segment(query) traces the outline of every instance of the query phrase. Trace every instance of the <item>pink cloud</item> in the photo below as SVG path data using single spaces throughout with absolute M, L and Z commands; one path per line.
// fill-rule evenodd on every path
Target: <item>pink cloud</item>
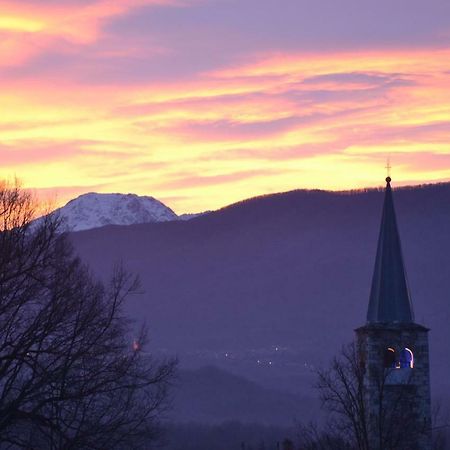
M 160 187 L 169 188 L 183 188 L 203 186 L 227 184 L 255 177 L 268 176 L 273 175 L 278 172 L 274 169 L 254 170 L 250 170 L 219 174 L 220 175 L 198 175 L 187 172 L 169 176 L 167 177 L 168 181 L 165 181 L 160 184 Z

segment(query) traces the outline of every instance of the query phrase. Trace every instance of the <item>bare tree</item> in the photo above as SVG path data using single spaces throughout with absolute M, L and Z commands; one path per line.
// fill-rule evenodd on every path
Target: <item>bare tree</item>
M 314 422 L 307 425 L 300 425 L 298 432 L 299 450 L 354 450 L 354 447 L 348 441 L 343 438 L 337 430 L 333 429 L 332 423 L 328 424 L 325 429 L 320 429 Z
M 449 446 L 450 427 L 449 412 L 447 408 L 446 412 L 442 404 L 441 400 L 435 400 L 433 404 L 432 414 L 433 432 L 433 450 L 448 450 Z
M 58 232 L 58 219 L 48 215 L 37 223 L 32 222 L 36 205 L 31 195 L 16 185 L 2 184 L 0 190 L 0 448 L 94 449 L 147 448 L 158 432 L 158 420 L 165 406 L 168 386 L 176 363 L 172 360 L 155 362 L 147 353 L 132 348 L 132 325 L 123 313 L 123 304 L 127 296 L 136 291 L 139 284 L 120 267 L 116 269 L 109 284 L 105 285 L 95 280 L 88 270 L 75 255 L 66 236 Z M 146 344 L 146 329 L 141 329 L 139 339 L 140 348 Z
M 343 349 L 339 356 L 335 357 L 329 369 L 317 371 L 318 380 L 317 385 L 323 406 L 329 414 L 325 430 L 312 426 L 302 426 L 300 430 L 300 448 L 306 450 L 332 450 L 336 449 L 365 450 L 381 449 L 386 450 L 417 450 L 421 434 L 427 431 L 422 429 L 413 406 L 414 386 L 410 379 L 412 373 L 404 370 L 401 382 L 392 383 L 392 378 L 400 374 L 399 370 L 381 367 L 375 376 L 377 389 L 375 414 L 368 402 L 365 365 L 357 345 L 353 343 Z

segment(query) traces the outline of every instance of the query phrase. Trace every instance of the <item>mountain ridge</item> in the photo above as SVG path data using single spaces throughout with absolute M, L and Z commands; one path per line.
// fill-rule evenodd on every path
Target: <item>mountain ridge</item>
M 299 377 L 310 377 L 310 367 L 325 363 L 353 336 L 353 329 L 365 323 L 383 200 L 383 190 L 375 189 L 351 195 L 345 195 L 321 191 L 297 191 L 256 198 L 238 203 L 186 222 L 176 221 L 100 228 L 71 234 L 76 251 L 96 273 L 106 280 L 115 261 L 123 261 L 130 272 L 140 276 L 145 293 L 129 299 L 125 308 L 134 319 L 148 321 L 154 347 L 177 353 L 183 363 L 195 367 L 212 363 L 267 385 L 274 379 L 293 390 L 299 389 Z M 445 354 L 450 335 L 447 324 L 450 320 L 449 281 L 446 269 L 450 264 L 450 183 L 394 189 L 394 197 L 404 256 L 417 322 L 430 327 L 432 376 L 436 392 L 450 391 L 449 380 L 442 375 L 450 372 L 450 361 L 435 355 Z M 274 345 L 284 348 L 269 367 L 267 361 L 272 358 Z M 225 358 L 225 352 L 235 353 L 235 358 Z
M 283 192 L 258 195 L 226 205 L 214 211 L 206 211 L 198 213 L 186 213 L 178 215 L 169 207 L 159 200 L 151 196 L 141 196 L 131 193 L 126 194 L 118 193 L 104 193 L 88 192 L 73 199 L 49 214 L 58 215 L 61 220 L 64 231 L 82 231 L 111 225 L 126 226 L 145 223 L 176 221 L 188 221 L 212 212 L 220 212 L 244 205 L 248 202 L 260 201 L 264 199 L 301 193 L 327 193 L 331 195 L 356 195 L 371 192 L 379 192 L 382 187 L 341 190 L 336 191 L 320 189 L 299 189 Z M 396 190 L 403 190 L 444 186 L 450 184 L 445 182 L 402 186 Z

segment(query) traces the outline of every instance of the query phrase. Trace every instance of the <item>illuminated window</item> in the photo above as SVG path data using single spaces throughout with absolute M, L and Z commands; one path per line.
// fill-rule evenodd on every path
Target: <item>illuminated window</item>
M 414 366 L 414 359 L 413 352 L 408 348 L 404 348 L 400 353 L 400 368 L 413 368 Z
M 396 358 L 395 351 L 393 348 L 389 347 L 385 350 L 384 357 L 384 367 L 387 368 L 395 368 L 396 366 Z

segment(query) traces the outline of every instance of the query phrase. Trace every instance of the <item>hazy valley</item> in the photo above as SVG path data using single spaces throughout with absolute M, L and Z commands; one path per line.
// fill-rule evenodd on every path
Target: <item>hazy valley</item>
M 97 274 L 105 277 L 115 263 L 122 260 L 130 272 L 139 274 L 144 292 L 130 299 L 128 306 L 130 314 L 139 322 L 145 320 L 151 329 L 151 349 L 162 355 L 178 354 L 182 368 L 195 370 L 205 366 L 215 366 L 258 383 L 262 389 L 282 391 L 295 394 L 298 415 L 308 419 L 314 414 L 313 367 L 328 363 L 344 343 L 352 340 L 354 328 L 364 324 L 375 254 L 383 195 L 381 190 L 353 192 L 296 191 L 251 199 L 191 220 L 123 226 L 110 226 L 72 234 L 72 239 L 78 252 Z M 448 353 L 450 312 L 448 268 L 450 264 L 450 183 L 395 190 L 395 199 L 405 259 L 417 321 L 431 328 L 430 336 L 433 394 L 437 397 L 449 392 L 449 360 L 438 356 Z M 208 414 L 207 387 L 201 382 L 188 384 L 191 391 L 200 392 L 204 386 L 204 396 L 199 395 L 198 412 L 183 410 L 182 399 L 174 416 L 180 420 L 194 418 L 215 422 L 231 418 L 219 405 L 217 416 Z M 217 390 L 230 393 L 221 403 L 231 403 L 239 397 L 227 383 L 216 380 Z M 247 416 L 248 421 L 268 422 L 266 412 L 256 405 Z M 294 407 L 284 409 L 294 419 Z

